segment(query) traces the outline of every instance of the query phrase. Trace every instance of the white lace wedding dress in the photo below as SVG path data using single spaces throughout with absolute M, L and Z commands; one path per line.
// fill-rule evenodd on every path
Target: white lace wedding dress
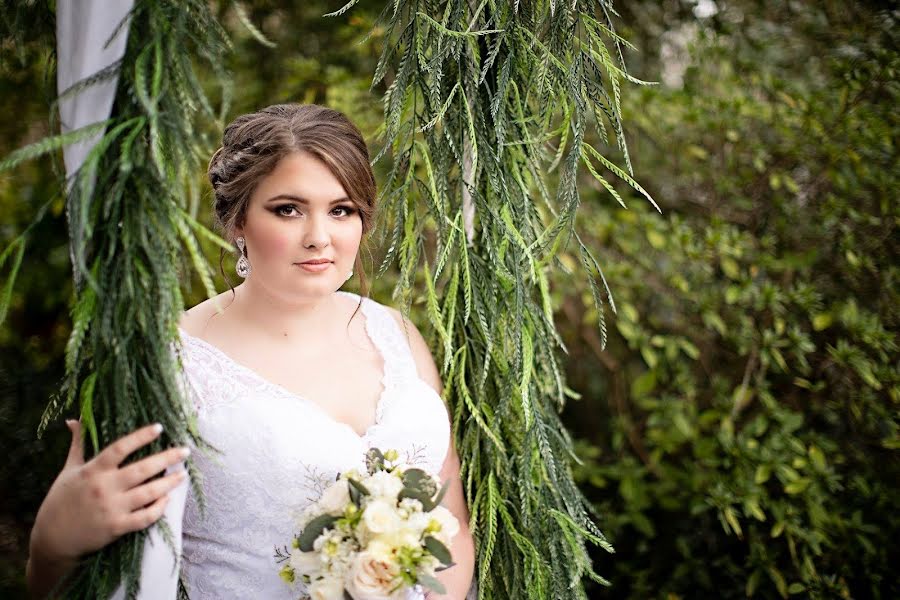
M 287 545 L 297 532 L 296 517 L 338 473 L 354 467 L 365 470 L 365 454 L 369 447 L 396 448 L 411 462 L 436 475 L 440 470 L 449 447 L 450 425 L 442 398 L 418 376 L 405 333 L 384 306 L 365 298 L 361 308 L 367 334 L 384 359 L 383 388 L 376 410 L 376 422 L 361 436 L 349 425 L 336 421 L 317 404 L 263 378 L 207 342 L 181 331 L 182 355 L 189 396 L 196 405 L 200 434 L 221 453 L 212 456 L 195 452 L 194 459 L 201 474 L 206 506 L 204 514 L 184 484 L 172 497 L 166 512 L 182 560 L 174 565 L 172 553 L 154 527 L 144 551 L 141 598 L 175 598 L 179 573 L 192 600 L 244 598 L 289 599 L 299 596 L 279 577 L 274 555 L 275 547 Z M 418 600 L 424 597 L 420 588 L 407 593 L 407 600 Z M 338 292 L 359 300 L 355 294 Z

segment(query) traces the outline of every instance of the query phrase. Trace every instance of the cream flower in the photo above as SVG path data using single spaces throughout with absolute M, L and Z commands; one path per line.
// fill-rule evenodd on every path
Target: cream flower
M 429 513 L 415 512 L 408 517 L 404 526 L 407 529 L 414 532 L 418 537 L 422 534 L 428 526 L 432 518 Z
M 386 471 L 377 471 L 365 480 L 365 485 L 375 499 L 379 497 L 395 501 L 399 493 L 403 488 L 403 484 L 400 478 L 396 475 Z
M 398 505 L 402 512 L 404 512 L 408 514 L 421 513 L 423 509 L 423 505 L 419 500 L 411 498 L 403 498 Z
M 446 508 L 442 506 L 437 506 L 429 513 L 432 519 L 436 520 L 440 526 L 439 532 L 444 539 L 449 542 L 459 531 L 459 523 L 455 516 Z
M 304 574 L 312 576 L 318 575 L 323 566 L 321 556 L 318 552 L 303 552 L 296 550 L 291 553 L 289 563 L 294 570 L 299 574 Z
M 386 563 L 388 563 L 394 560 L 394 546 L 385 540 L 380 538 L 372 540 L 366 547 L 366 552 L 376 560 Z
M 367 502 L 363 515 L 363 521 L 368 531 L 374 534 L 383 533 L 395 530 L 400 526 L 400 519 L 396 509 L 391 503 L 379 498 L 374 498 Z
M 345 480 L 338 480 L 325 489 L 324 493 L 317 502 L 317 504 L 323 513 L 334 514 L 342 514 L 345 508 L 350 501 L 349 488 L 349 483 Z
M 393 550 L 403 547 L 415 548 L 421 545 L 421 534 L 405 527 L 401 527 L 383 533 L 375 534 L 371 539 L 366 547 L 371 548 L 373 543 L 380 543 Z
M 343 600 L 344 596 L 344 584 L 340 579 L 332 577 L 327 577 L 316 581 L 311 584 L 309 588 L 309 593 L 311 600 Z
M 314 540 L 313 544 L 313 548 L 315 552 L 329 559 L 337 557 L 345 551 L 346 541 L 342 532 L 337 530 L 327 530 Z
M 363 551 L 356 556 L 353 566 L 346 581 L 346 589 L 355 600 L 395 600 L 403 597 L 405 591 L 403 587 L 393 592 L 390 591 L 398 584 L 397 577 L 399 573 L 398 566 L 392 561 L 382 561 L 367 551 Z

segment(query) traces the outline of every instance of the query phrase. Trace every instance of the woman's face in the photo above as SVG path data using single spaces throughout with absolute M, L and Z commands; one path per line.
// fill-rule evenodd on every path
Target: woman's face
M 236 228 L 235 235 L 244 237 L 252 272 L 249 279 L 270 294 L 287 300 L 308 299 L 329 295 L 341 287 L 353 267 L 362 236 L 362 221 L 355 204 L 349 199 L 342 185 L 323 162 L 306 152 L 295 152 L 281 159 L 272 172 L 259 183 L 249 201 L 243 226 Z

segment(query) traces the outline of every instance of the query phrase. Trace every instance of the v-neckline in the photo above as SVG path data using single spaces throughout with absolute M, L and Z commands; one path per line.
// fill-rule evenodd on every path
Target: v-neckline
M 281 395 L 308 405 L 325 419 L 339 427 L 344 428 L 354 435 L 359 441 L 366 441 L 374 431 L 382 425 L 382 419 L 385 400 L 389 387 L 389 383 L 387 358 L 379 343 L 375 339 L 370 328 L 370 313 L 365 308 L 365 298 L 361 306 L 365 320 L 363 329 L 382 359 L 381 391 L 376 402 L 374 422 L 366 428 L 364 432 L 360 433 L 350 424 L 340 420 L 330 413 L 320 404 L 316 402 L 266 378 L 256 371 L 233 358 L 217 346 L 203 339 L 188 333 L 182 327 L 178 326 L 179 335 L 184 339 L 191 340 L 207 349 L 221 359 L 229 363 L 238 370 L 251 377 Z M 341 294 L 359 298 L 359 296 L 348 292 L 337 291 Z

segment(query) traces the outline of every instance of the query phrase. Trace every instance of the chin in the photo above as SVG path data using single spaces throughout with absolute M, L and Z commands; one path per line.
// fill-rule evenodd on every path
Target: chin
M 310 281 L 305 281 L 300 283 L 294 282 L 290 288 L 295 294 L 303 296 L 326 296 L 331 294 L 341 287 L 340 283 L 329 278 L 323 278 Z

